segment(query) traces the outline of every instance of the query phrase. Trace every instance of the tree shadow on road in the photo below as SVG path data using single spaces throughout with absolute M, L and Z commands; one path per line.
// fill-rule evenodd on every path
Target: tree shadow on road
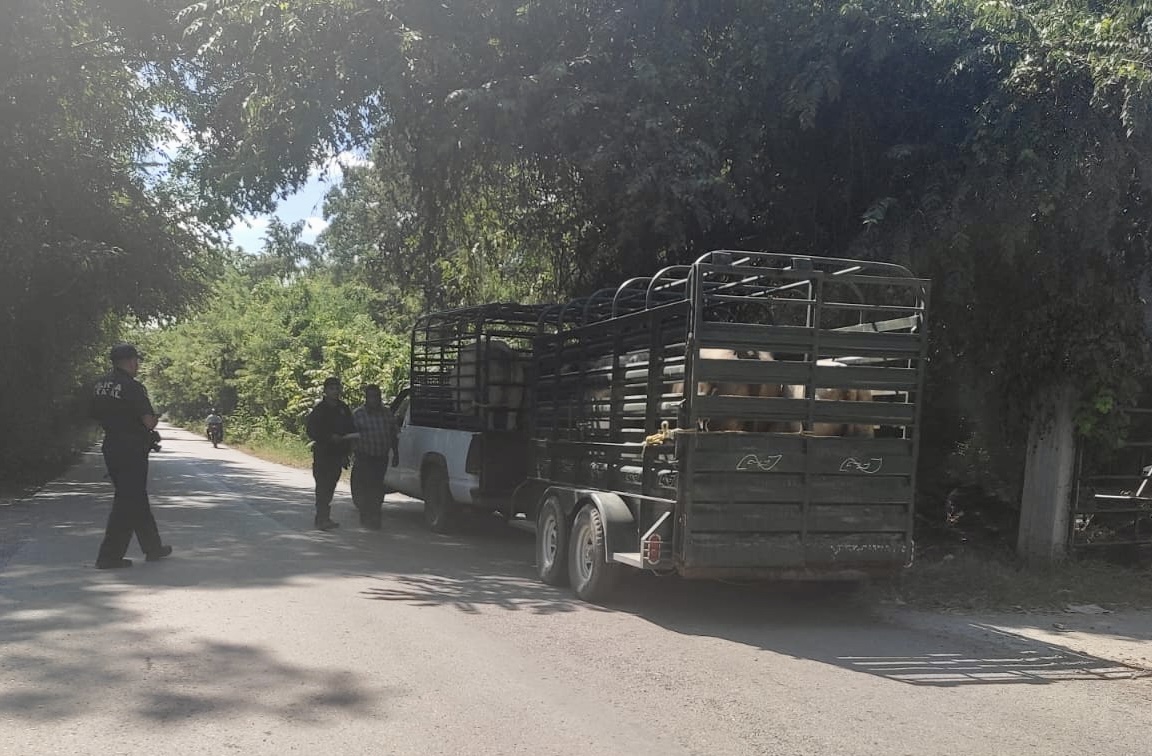
M 415 606 L 433 606 L 448 605 L 467 613 L 478 614 L 486 607 L 544 615 L 575 612 L 583 608 L 601 611 L 608 611 L 597 607 L 585 605 L 573 598 L 568 598 L 554 589 L 544 585 L 534 586 L 522 578 L 488 574 L 474 575 L 438 575 L 401 575 L 390 579 L 387 587 L 371 588 L 361 593 L 364 597 L 376 600 L 405 603 Z
M 415 606 L 451 606 L 473 614 L 485 607 L 550 614 L 589 610 L 630 614 L 679 634 L 717 638 L 801 659 L 808 659 L 906 684 L 939 687 L 1123 680 L 1150 675 L 1128 666 L 985 626 L 978 632 L 958 621 L 953 633 L 915 631 L 886 617 L 886 611 L 836 585 L 813 584 L 767 585 L 699 582 L 637 574 L 626 580 L 610 603 L 600 607 L 578 601 L 564 591 L 539 584 L 533 586 L 520 577 L 488 573 L 479 575 L 440 575 L 400 576 L 389 580 L 389 586 L 364 591 L 367 598 L 408 603 Z
M 543 614 L 589 611 L 626 613 L 682 635 L 717 638 L 797 658 L 808 659 L 906 684 L 942 687 L 1121 680 L 1148 675 L 1139 669 L 991 628 L 973 628 L 958 620 L 952 633 L 915 631 L 886 616 L 888 612 L 863 596 L 847 593 L 842 586 L 819 584 L 767 585 L 702 582 L 635 574 L 626 580 L 610 602 L 601 607 L 576 600 L 568 591 L 534 583 L 527 567 L 509 575 L 493 569 L 479 574 L 402 575 L 389 578 L 387 586 L 364 591 L 364 597 L 421 606 L 451 606 L 468 613 L 478 613 L 486 607 Z
M 130 617 L 117 616 L 121 646 L 81 649 L 82 631 L 59 635 L 55 622 L 41 634 L 34 649 L 7 650 L 3 667 L 10 676 L 20 675 L 21 685 L 8 684 L 0 694 L 0 708 L 10 716 L 31 722 L 56 723 L 79 717 L 92 707 L 93 697 L 116 696 L 115 709 L 124 721 L 138 720 L 168 724 L 203 723 L 208 716 L 215 722 L 226 719 L 245 721 L 255 715 L 304 724 L 324 722 L 336 714 L 381 717 L 389 690 L 373 690 L 351 673 L 308 668 L 284 662 L 257 646 L 198 639 L 173 648 L 171 642 L 130 628 Z
M 682 634 L 720 638 L 796 658 L 809 659 L 903 683 L 940 687 L 976 685 L 1039 684 L 1073 681 L 1127 680 L 1149 674 L 1125 665 L 989 627 L 978 628 L 944 618 L 931 630 L 913 629 L 901 623 L 888 608 L 877 605 L 864 594 L 852 594 L 838 584 L 802 583 L 773 585 L 701 583 L 640 576 L 613 604 L 660 626 Z
M 89 453 L 83 470 L 0 512 L 0 673 L 9 682 L 0 693 L 0 709 L 21 722 L 58 722 L 81 717 L 95 699 L 113 695 L 125 721 L 191 723 L 263 716 L 303 724 L 339 717 L 380 717 L 393 691 L 370 684 L 372 677 L 357 670 L 340 670 L 296 664 L 276 654 L 274 644 L 232 643 L 176 632 L 169 636 L 139 629 L 148 619 L 120 598 L 145 592 L 275 587 L 305 578 L 410 570 L 429 551 L 461 577 L 482 573 L 480 566 L 499 570 L 506 560 L 483 556 L 483 546 L 452 538 L 432 540 L 402 528 L 391 534 L 352 532 L 334 536 L 306 529 L 311 522 L 311 489 L 287 485 L 273 475 L 251 475 L 242 464 L 188 458 L 158 477 L 155 470 L 167 460 L 153 461 L 153 507 L 165 540 L 176 545 L 174 557 L 157 563 L 138 562 L 131 569 L 103 572 L 92 568 L 112 493 L 96 453 Z
M 539 615 L 566 615 L 582 611 L 628 614 L 678 634 L 713 638 L 914 685 L 1032 684 L 1129 678 L 1135 670 L 1060 647 L 1019 638 L 915 632 L 887 618 L 876 605 L 827 587 L 705 583 L 631 573 L 612 602 L 598 608 L 535 580 L 532 537 L 490 517 L 471 517 L 457 534 L 428 534 L 421 521 L 420 504 L 399 496 L 389 497 L 383 531 L 365 531 L 350 527 L 329 534 L 311 530 L 311 478 L 307 472 L 251 467 L 242 459 L 200 456 L 195 449 L 175 442 L 154 465 L 154 505 L 164 538 L 178 546 L 174 559 L 110 575 L 90 569 L 112 491 L 90 458 L 87 472 L 44 488 L 39 494 L 8 566 L 0 565 L 0 636 L 10 643 L 52 643 L 60 636 L 100 627 L 130 628 L 137 618 L 108 596 L 118 590 L 234 589 L 284 585 L 301 578 L 335 576 L 379 579 L 381 584 L 353 594 L 382 603 L 452 607 L 470 615 L 492 610 Z M 204 643 L 177 651 L 157 649 L 145 656 L 176 668 L 202 656 L 219 662 L 203 674 L 229 680 L 242 665 L 233 662 L 243 656 L 266 669 L 261 689 L 285 685 L 301 691 L 298 699 L 275 704 L 284 717 L 319 700 L 318 708 L 369 707 L 383 694 L 369 692 L 353 677 L 343 679 L 278 662 L 257 646 L 216 649 Z M 45 690 L 8 690 L 0 702 L 30 712 L 53 707 L 37 697 L 69 678 L 96 685 L 107 672 L 142 664 L 129 635 L 125 650 L 113 650 L 107 664 L 61 646 L 59 657 L 38 673 Z M 235 695 L 196 702 L 194 688 L 177 685 L 145 694 L 133 703 L 141 717 L 161 719 L 181 710 L 219 711 L 267 705 L 238 679 Z M 353 514 L 343 492 L 336 509 L 343 519 Z M 67 695 L 56 707 L 81 705 Z

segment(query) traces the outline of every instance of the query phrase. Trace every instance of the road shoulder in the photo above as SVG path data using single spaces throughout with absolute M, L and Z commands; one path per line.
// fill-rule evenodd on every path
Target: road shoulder
M 1053 613 L 994 613 L 970 614 L 926 612 L 900 608 L 889 613 L 893 620 L 903 625 L 946 634 L 1009 642 L 1014 638 L 1038 642 L 1066 651 L 1126 666 L 1138 672 L 1152 673 L 1152 610 L 1107 611 L 1099 614 L 1088 614 L 1072 611 Z

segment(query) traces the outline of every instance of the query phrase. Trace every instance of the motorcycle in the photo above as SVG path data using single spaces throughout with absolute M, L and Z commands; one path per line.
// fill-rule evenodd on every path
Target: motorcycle
M 220 423 L 214 423 L 207 426 L 207 438 L 211 441 L 214 448 L 218 448 L 218 444 L 222 442 L 223 438 L 223 425 Z

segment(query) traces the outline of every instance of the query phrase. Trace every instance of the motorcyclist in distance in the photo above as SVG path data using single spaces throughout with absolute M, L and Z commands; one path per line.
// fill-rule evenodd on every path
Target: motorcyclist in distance
M 223 418 L 217 414 L 216 409 L 212 408 L 206 420 L 207 430 L 207 436 L 215 448 L 222 441 L 223 433 Z

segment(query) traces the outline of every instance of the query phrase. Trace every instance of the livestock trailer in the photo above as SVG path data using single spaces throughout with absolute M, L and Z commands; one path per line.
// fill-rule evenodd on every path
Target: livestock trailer
M 530 411 L 533 454 L 527 480 L 519 491 L 520 509 L 535 521 L 538 576 L 550 584 L 570 584 L 579 596 L 593 601 L 606 596 L 625 567 L 700 578 L 848 579 L 897 571 L 911 561 L 920 403 L 926 358 L 929 284 L 898 264 L 743 251 L 714 251 L 688 265 L 674 266 L 582 299 L 541 309 L 532 352 Z

